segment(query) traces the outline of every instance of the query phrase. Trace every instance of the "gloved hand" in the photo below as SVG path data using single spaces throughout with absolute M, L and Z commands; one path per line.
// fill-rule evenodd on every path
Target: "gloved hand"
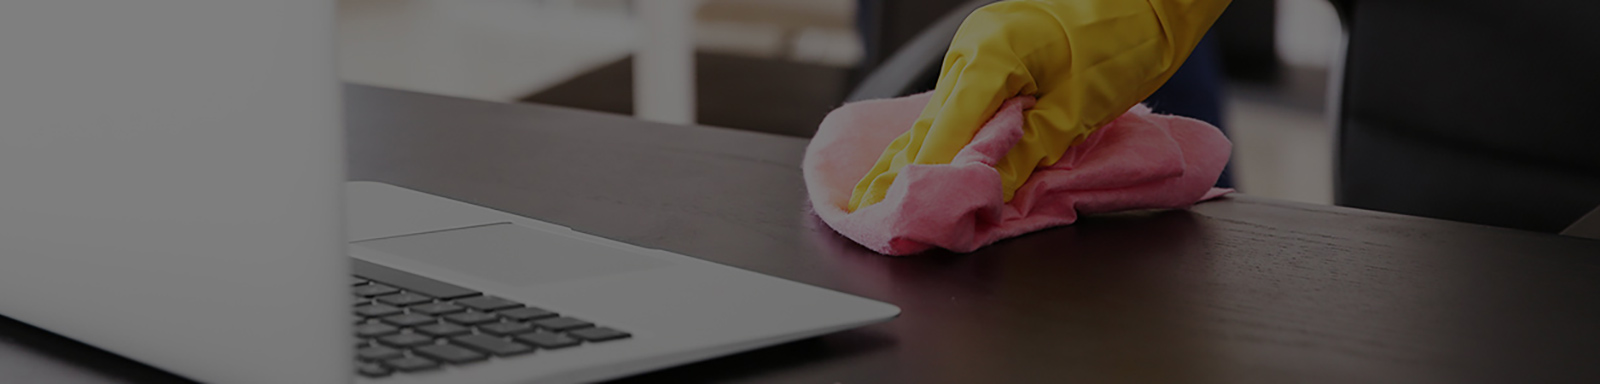
M 1003 196 L 1007 202 L 1037 167 L 1053 165 L 1069 146 L 1073 146 L 1153 93 L 1177 70 L 1231 0 L 1010 0 L 984 6 L 966 17 L 947 52 L 934 94 L 911 130 L 894 140 L 854 190 L 848 207 L 852 211 L 881 201 L 901 169 L 909 164 L 948 164 L 1006 99 L 1019 95 L 1036 95 L 1038 103 L 1027 113 L 1023 137 L 995 167 L 1003 179 Z

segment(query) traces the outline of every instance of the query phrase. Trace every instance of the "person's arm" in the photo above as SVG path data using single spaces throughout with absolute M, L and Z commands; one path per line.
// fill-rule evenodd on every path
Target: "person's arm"
M 1226 0 L 1013 0 L 987 5 L 967 17 L 947 52 L 934 95 L 911 130 L 894 140 L 854 190 L 849 207 L 852 211 L 881 201 L 900 170 L 910 164 L 948 164 L 1006 99 L 1019 95 L 1035 95 L 1039 102 L 1027 114 L 1023 138 L 995 168 L 1003 178 L 1003 195 L 1007 202 L 1037 167 L 1054 164 L 1070 145 L 1074 145 L 1154 92 L 1174 73 L 1230 1 Z

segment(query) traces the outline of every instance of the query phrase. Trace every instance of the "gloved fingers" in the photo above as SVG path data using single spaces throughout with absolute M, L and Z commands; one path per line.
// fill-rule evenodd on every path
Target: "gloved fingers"
M 953 160 L 956 154 L 971 141 L 977 131 L 995 112 L 1005 100 L 1022 92 L 1030 92 L 1036 88 L 1026 71 L 1016 71 L 1017 62 L 1007 59 L 1007 55 L 992 54 L 985 56 L 976 56 L 953 49 L 947 56 L 938 84 L 929 102 L 911 129 L 891 143 L 874 167 L 853 190 L 849 208 L 851 211 L 881 201 L 898 175 L 899 170 L 910 164 L 946 164 Z
M 951 53 L 953 59 L 943 73 L 932 98 L 912 129 L 913 133 L 926 132 L 926 136 L 911 163 L 920 164 L 948 164 L 960 150 L 968 144 L 976 133 L 996 112 L 1005 101 L 1020 94 L 1032 94 L 1038 89 L 1030 72 L 1020 68 L 1020 64 L 1008 55 L 993 54 L 971 57 L 955 57 L 960 53 Z
M 1053 165 L 1068 148 L 1079 143 L 1099 126 L 1110 121 L 1159 87 L 1174 71 L 1219 13 L 1227 6 L 1228 0 L 1038 0 L 999 2 L 976 10 L 964 21 L 947 54 L 936 91 L 910 131 L 891 143 L 872 170 L 857 185 L 850 202 L 850 210 L 880 202 L 901 169 L 910 164 L 948 164 L 1006 99 L 1022 94 L 1038 96 L 1038 103 L 1025 117 L 1024 136 L 994 168 L 1002 175 L 1005 199 L 1009 201 L 1038 167 Z
M 1010 201 L 1015 193 L 1031 176 L 1036 169 L 1055 164 L 1070 146 L 1080 143 L 1093 131 L 1093 127 L 1079 123 L 1080 119 L 1071 118 L 1072 112 L 1056 103 L 1040 102 L 1025 113 L 1022 139 L 1017 142 L 996 165 L 996 171 L 1001 175 L 1004 201 Z
M 853 189 L 851 197 L 847 207 L 847 212 L 853 212 L 859 208 L 874 204 L 882 200 L 886 194 L 888 188 L 897 178 L 899 170 L 904 165 L 894 166 L 901 158 L 906 156 L 906 149 L 911 143 L 913 132 L 909 131 L 902 134 L 890 143 L 871 169 Z

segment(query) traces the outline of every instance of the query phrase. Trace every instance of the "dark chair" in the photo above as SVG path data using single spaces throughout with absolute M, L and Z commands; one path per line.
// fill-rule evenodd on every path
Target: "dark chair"
M 886 57 L 869 61 L 876 63 L 871 70 L 856 86 L 846 98 L 846 102 L 897 97 L 933 89 L 945 54 L 960 25 L 968 14 L 981 7 L 998 0 L 972 0 L 958 5 L 907 40 Z
M 1600 13 L 1600 0 L 1501 1 L 1497 0 L 1334 0 L 1347 33 L 1347 46 L 1337 100 L 1336 203 L 1346 206 L 1552 233 L 1560 231 L 1600 204 L 1600 126 L 1594 119 L 1600 96 L 1600 31 L 1591 20 Z
M 1561 234 L 1570 236 L 1581 237 L 1600 240 L 1600 208 L 1597 208 L 1564 230 Z

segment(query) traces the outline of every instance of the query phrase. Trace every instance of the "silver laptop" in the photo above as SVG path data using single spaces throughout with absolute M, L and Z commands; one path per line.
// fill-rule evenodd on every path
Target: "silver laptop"
M 899 313 L 890 305 L 674 254 L 579 233 L 556 225 L 380 183 L 345 183 L 331 0 L 0 0 L 0 313 L 195 380 L 222 383 L 457 383 L 588 382 L 609 379 L 883 321 Z

